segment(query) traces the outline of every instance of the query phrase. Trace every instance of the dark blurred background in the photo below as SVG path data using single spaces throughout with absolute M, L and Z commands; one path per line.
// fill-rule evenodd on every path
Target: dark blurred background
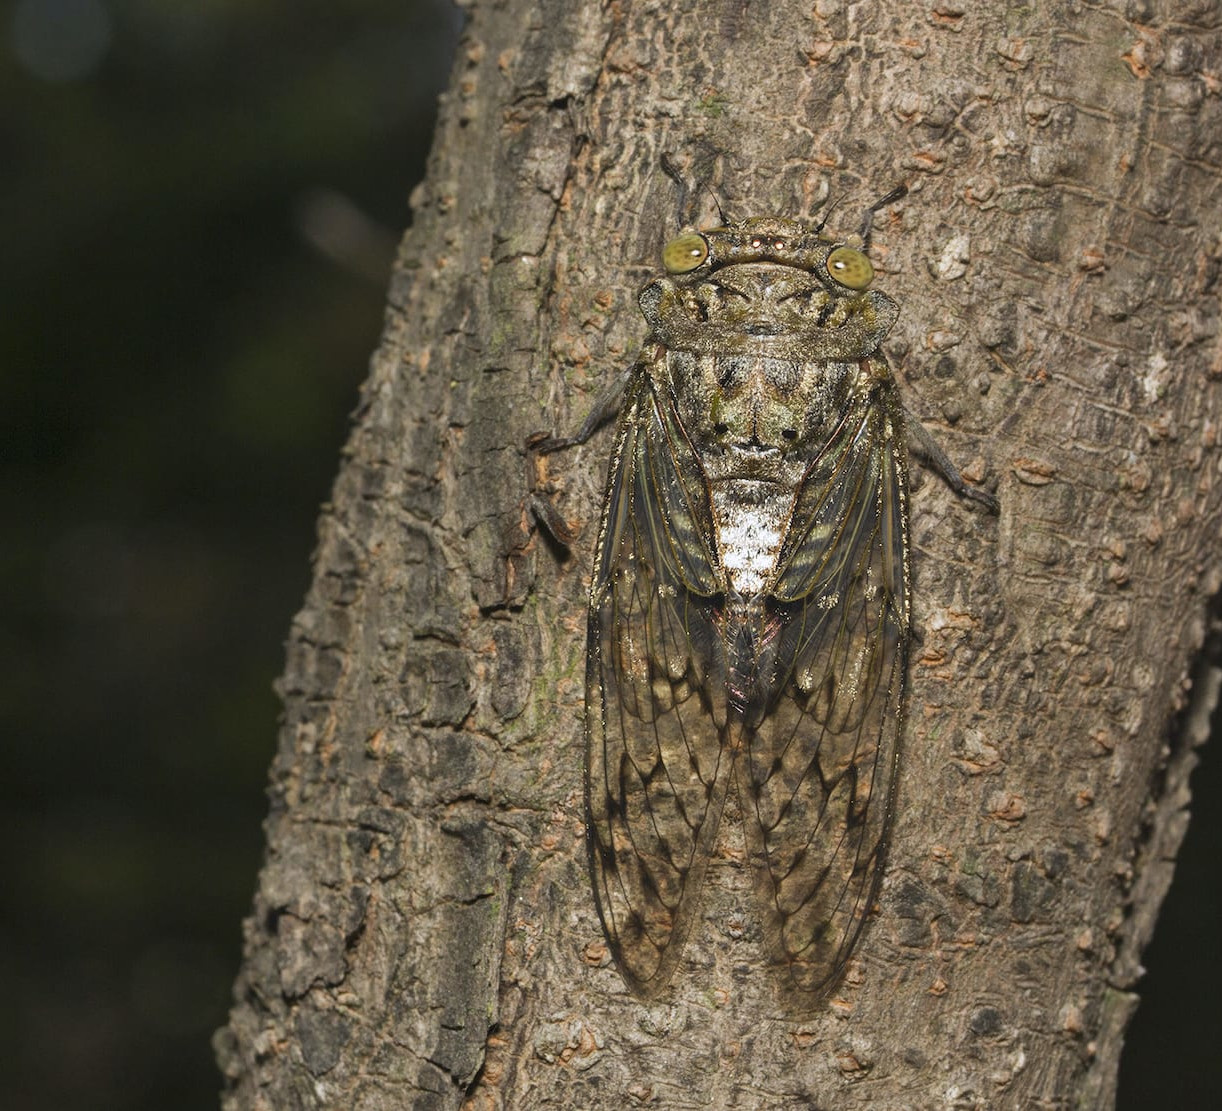
M 269 684 L 282 667 L 282 640 L 307 587 L 317 505 L 327 497 L 350 412 L 380 330 L 390 264 L 431 139 L 437 95 L 447 80 L 460 17 L 444 0 L 209 0 L 24 0 L 0 7 L 0 289 L 0 842 L 0 980 L 8 1000 L 0 1011 L 0 1106 L 17 1109 L 215 1108 L 219 1086 L 208 1038 L 225 1017 L 256 871 L 278 706 Z
M 215 1108 L 219 1085 L 208 1037 L 224 1021 L 261 849 L 265 785 L 279 710 L 270 684 L 282 667 L 282 640 L 307 586 L 317 504 L 326 498 L 359 384 L 379 333 L 389 266 L 424 160 L 460 21 L 444 0 L 217 0 L 193 4 L 146 0 L 21 0 L 1 7 L 0 112 L 0 500 L 0 981 L 8 991 L 0 1022 L 3 1104 L 14 1111 Z M 1196 824 L 1149 965 L 1153 970 L 1126 1056 L 1122 1108 L 1219 1106 L 1218 875 L 1209 855 L 1218 833 Z M 1218 753 L 1210 752 L 1196 788 L 1219 798 Z

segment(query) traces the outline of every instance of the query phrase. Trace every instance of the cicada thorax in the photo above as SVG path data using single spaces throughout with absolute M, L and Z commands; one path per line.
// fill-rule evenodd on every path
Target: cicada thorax
M 861 370 L 859 364 L 824 360 L 803 361 L 745 355 L 720 356 L 668 350 L 658 381 L 671 392 L 678 418 L 699 457 L 712 508 L 715 541 L 728 594 L 750 599 L 768 592 L 802 478 L 815 456 L 824 449 L 849 407 Z

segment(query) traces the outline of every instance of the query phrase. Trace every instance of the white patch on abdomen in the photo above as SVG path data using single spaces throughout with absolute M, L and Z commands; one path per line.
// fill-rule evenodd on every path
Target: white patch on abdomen
M 773 572 L 791 509 L 792 497 L 783 494 L 776 483 L 747 480 L 726 480 L 712 484 L 712 504 L 722 562 L 731 590 L 744 597 L 751 598 L 761 593 Z

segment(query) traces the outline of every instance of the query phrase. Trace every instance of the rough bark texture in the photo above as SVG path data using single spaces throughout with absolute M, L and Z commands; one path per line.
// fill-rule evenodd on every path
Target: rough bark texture
M 216 1037 L 230 1108 L 621 1107 L 640 1101 L 671 1107 L 1108 1107 L 1145 943 L 1184 827 L 1189 746 L 1175 716 L 1201 690 L 1186 686 L 1220 576 L 1222 365 L 1217 332 L 1222 135 L 1222 26 L 1213 0 L 987 3 L 523 2 L 473 4 L 429 170 L 391 290 L 388 320 L 320 536 L 314 584 L 291 633 L 267 844 L 230 1025 Z M 605 956 L 584 870 L 581 725 L 584 602 L 609 435 L 548 463 L 564 515 L 584 528 L 566 561 L 528 528 L 523 440 L 536 429 L 573 430 L 644 334 L 633 296 L 674 228 L 675 186 L 658 171 L 665 151 L 718 167 L 717 192 L 730 215 L 819 216 L 826 197 L 841 201 L 829 225 L 852 231 L 863 207 L 902 180 L 914 190 L 876 229 L 879 285 L 904 308 L 886 348 L 910 402 L 972 478 L 997 485 L 1001 518 L 976 513 L 919 471 L 913 502 L 917 644 L 894 845 L 877 915 L 840 990 L 804 1022 L 784 1018 L 761 958 L 732 815 L 670 1000 L 648 1007 L 631 999 Z

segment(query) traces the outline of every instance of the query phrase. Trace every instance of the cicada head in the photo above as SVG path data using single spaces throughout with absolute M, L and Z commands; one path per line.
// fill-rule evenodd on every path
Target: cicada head
M 842 241 L 825 238 L 819 230 L 788 219 L 766 216 L 701 231 L 686 230 L 667 244 L 661 255 L 666 274 L 642 290 L 641 307 L 658 340 L 673 350 L 755 354 L 763 357 L 849 359 L 866 357 L 874 352 L 899 313 L 893 300 L 870 288 L 875 273 L 859 235 Z

